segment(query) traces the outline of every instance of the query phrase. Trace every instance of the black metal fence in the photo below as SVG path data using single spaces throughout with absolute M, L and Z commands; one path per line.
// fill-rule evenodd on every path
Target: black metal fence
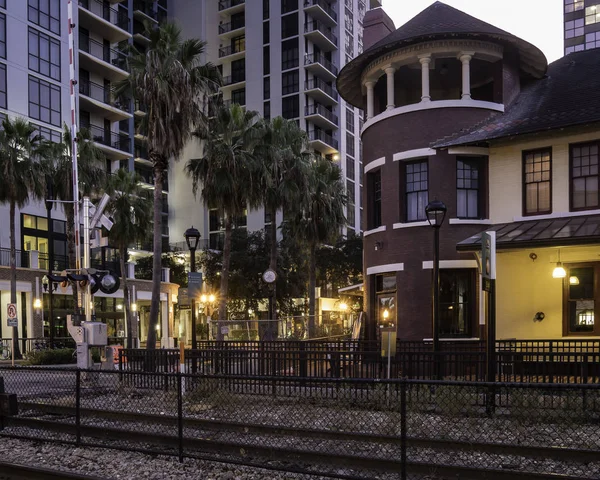
M 388 378 L 388 357 L 382 357 L 378 343 L 358 341 L 223 341 L 200 341 L 196 350 L 186 350 L 184 357 L 185 371 L 204 374 L 247 375 L 271 376 L 382 379 Z M 595 383 L 600 381 L 600 341 L 587 341 L 583 344 L 571 341 L 498 341 L 496 348 L 496 380 L 504 382 L 543 383 Z M 486 358 L 485 345 L 481 342 L 457 342 L 444 345 L 441 352 L 433 353 L 430 344 L 419 342 L 398 342 L 395 353 L 389 360 L 389 378 L 403 378 L 425 380 L 436 379 L 434 367 L 438 364 L 442 380 L 486 381 Z M 120 352 L 120 370 L 175 372 L 180 368 L 180 351 L 175 349 L 149 350 L 125 349 Z
M 564 385 L 464 382 L 442 382 L 399 379 L 389 381 L 349 379 L 167 374 L 124 371 L 80 371 L 72 369 L 0 368 L 0 377 L 7 393 L 17 394 L 18 414 L 0 413 L 1 436 L 132 450 L 252 465 L 258 468 L 322 475 L 337 478 L 426 479 L 459 478 L 526 479 L 546 478 L 577 479 L 600 478 L 600 385 Z M 173 388 L 156 388 L 170 384 Z

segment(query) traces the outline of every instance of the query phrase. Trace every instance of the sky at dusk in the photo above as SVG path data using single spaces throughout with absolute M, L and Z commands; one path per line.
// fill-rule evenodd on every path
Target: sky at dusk
M 563 0 L 443 0 L 447 4 L 517 36 L 535 45 L 543 51 L 550 63 L 563 56 Z M 397 28 L 405 23 L 434 2 L 434 0 L 383 0 L 383 7 L 393 20 Z

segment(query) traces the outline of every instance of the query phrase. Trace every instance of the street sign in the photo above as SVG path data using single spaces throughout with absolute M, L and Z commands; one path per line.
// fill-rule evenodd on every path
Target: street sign
M 17 304 L 16 304 L 11 303 L 7 304 L 7 326 L 10 327 L 17 327 L 18 325 L 17 310 Z
M 190 298 L 194 299 L 200 295 L 202 290 L 202 272 L 188 272 L 188 293 Z
M 491 287 L 491 281 L 496 279 L 496 231 L 489 231 L 482 233 L 482 250 L 481 254 L 482 262 L 482 276 L 483 280 L 482 285 L 483 290 L 490 292 Z
M 178 303 L 180 308 L 183 307 L 188 307 L 190 306 L 188 290 L 189 289 L 180 287 L 178 290 Z

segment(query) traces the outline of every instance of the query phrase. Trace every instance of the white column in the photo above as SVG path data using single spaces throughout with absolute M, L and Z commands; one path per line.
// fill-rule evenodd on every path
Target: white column
M 396 70 L 393 66 L 389 66 L 385 68 L 385 72 L 387 77 L 387 110 L 393 110 L 395 107 L 395 103 L 394 80 L 394 75 Z
M 374 88 L 375 82 L 371 81 L 369 81 L 365 83 L 365 84 L 367 92 L 367 119 L 369 119 L 373 118 L 374 114 Z
M 470 84 L 470 60 L 472 59 L 473 53 L 471 52 L 464 52 L 459 55 L 459 58 L 462 63 L 462 99 L 471 99 Z
M 421 102 L 427 102 L 431 100 L 430 93 L 430 84 L 429 71 L 431 60 L 431 55 L 425 55 L 423 56 L 419 56 L 419 60 L 421 64 L 422 82 L 422 93 Z

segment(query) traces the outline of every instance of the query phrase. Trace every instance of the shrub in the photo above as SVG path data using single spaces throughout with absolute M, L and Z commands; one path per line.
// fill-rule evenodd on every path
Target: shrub
M 60 349 L 48 349 L 28 352 L 25 357 L 25 364 L 30 365 L 47 365 L 68 364 L 75 363 L 74 349 L 70 348 L 62 348 Z

